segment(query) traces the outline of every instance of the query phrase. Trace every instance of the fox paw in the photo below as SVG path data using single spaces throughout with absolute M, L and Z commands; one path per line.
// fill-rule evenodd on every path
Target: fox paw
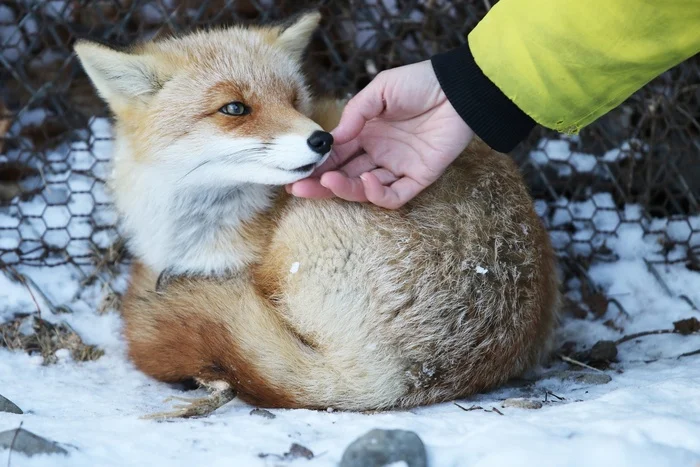
M 175 400 L 185 402 L 185 404 L 174 405 L 174 410 L 167 412 L 161 412 L 148 415 L 141 418 L 148 419 L 190 418 L 195 418 L 206 417 L 235 398 L 236 392 L 228 384 L 220 382 L 215 382 L 211 384 L 203 384 L 208 390 L 212 391 L 209 396 L 200 398 L 186 398 L 175 396 L 170 397 L 163 402 L 166 403 Z

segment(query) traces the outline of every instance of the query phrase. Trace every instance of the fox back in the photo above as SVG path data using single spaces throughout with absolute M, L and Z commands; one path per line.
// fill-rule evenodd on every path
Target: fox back
M 515 164 L 476 139 L 439 180 L 398 211 L 336 200 L 303 200 L 290 198 L 280 186 L 306 177 L 328 157 L 332 140 L 327 132 L 337 124 L 344 103 L 311 96 L 300 71 L 302 54 L 320 18 L 311 12 L 285 25 L 228 28 L 146 43 L 127 51 L 117 51 L 86 42 L 75 46 L 84 67 L 116 116 L 116 149 L 111 185 L 129 244 L 137 259 L 122 309 L 130 356 L 139 369 L 162 381 L 177 382 L 193 378 L 204 384 L 232 386 L 243 400 L 263 406 L 363 410 L 413 406 L 460 398 L 500 384 L 534 366 L 546 352 L 559 304 L 552 246 Z M 171 278 L 164 287 L 158 282 L 164 273 Z

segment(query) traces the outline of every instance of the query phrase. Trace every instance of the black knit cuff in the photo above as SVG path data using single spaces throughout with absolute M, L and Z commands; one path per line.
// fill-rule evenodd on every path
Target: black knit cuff
M 512 151 L 520 142 L 526 138 L 537 123 L 518 107 L 491 81 L 487 78 L 476 63 L 468 45 L 464 45 L 450 51 L 436 55 L 431 58 L 432 65 L 441 86 L 447 98 L 458 113 L 474 132 L 478 136 L 494 150 L 504 153 Z

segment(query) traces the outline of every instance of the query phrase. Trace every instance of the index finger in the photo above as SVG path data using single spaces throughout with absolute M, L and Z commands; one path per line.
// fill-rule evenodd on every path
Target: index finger
M 336 144 L 341 145 L 350 141 L 357 137 L 363 128 L 366 122 L 381 115 L 385 109 L 384 88 L 384 80 L 382 75 L 380 74 L 361 91 L 346 104 L 337 127 L 331 131 Z

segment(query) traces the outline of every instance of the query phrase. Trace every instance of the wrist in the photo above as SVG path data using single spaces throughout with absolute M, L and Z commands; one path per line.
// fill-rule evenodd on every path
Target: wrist
M 439 84 L 447 99 L 455 111 L 462 119 L 471 131 L 477 135 L 487 144 L 499 152 L 510 152 L 519 143 L 527 137 L 537 123 L 520 109 L 491 81 L 483 73 L 475 61 L 467 44 L 457 48 L 431 57 L 431 63 Z

